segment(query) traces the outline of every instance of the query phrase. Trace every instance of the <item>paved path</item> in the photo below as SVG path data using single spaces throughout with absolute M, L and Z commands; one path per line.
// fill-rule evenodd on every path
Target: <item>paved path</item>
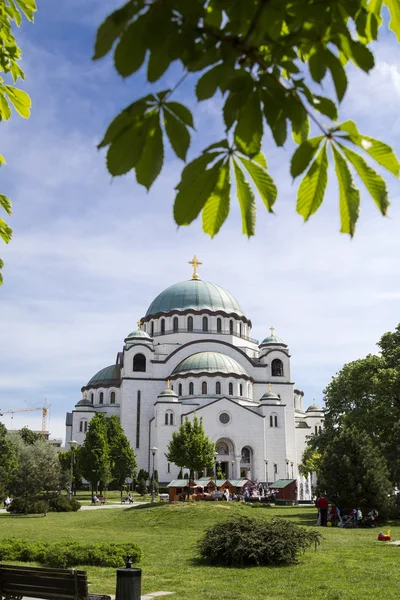
M 140 506 L 143 506 L 151 504 L 150 502 L 135 502 L 131 504 L 117 504 L 95 505 L 96 506 L 88 505 L 82 505 L 80 509 L 84 511 L 87 510 L 96 510 L 111 509 L 132 508 Z M 0 513 L 7 513 L 6 509 L 0 507 Z

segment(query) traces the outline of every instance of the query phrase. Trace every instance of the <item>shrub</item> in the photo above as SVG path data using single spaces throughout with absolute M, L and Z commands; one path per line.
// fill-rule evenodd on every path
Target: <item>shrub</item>
M 7 511 L 14 514 L 44 514 L 46 506 L 45 501 L 41 499 L 33 498 L 28 499 L 25 507 L 25 500 L 22 498 L 14 498 L 11 504 L 7 507 Z
M 144 479 L 139 479 L 137 486 L 136 491 L 139 495 L 143 496 L 147 493 L 147 489 L 146 482 Z
M 308 530 L 283 519 L 274 518 L 269 520 L 241 517 L 218 523 L 207 530 L 198 545 L 199 556 L 212 564 L 219 565 L 240 567 L 258 565 L 283 565 L 295 563 L 299 553 L 313 545 L 317 546 L 320 542 L 321 534 L 312 530 Z
M 130 554 L 133 563 L 138 562 L 141 556 L 141 552 L 138 546 L 134 544 L 101 543 L 84 545 L 77 542 L 60 542 L 56 543 L 30 542 L 24 540 L 11 538 L 0 540 L 0 554 L 2 561 L 36 562 L 48 567 L 62 568 L 73 567 L 80 565 L 110 567 L 118 568 L 124 566 L 126 554 Z
M 49 511 L 56 512 L 74 512 L 80 509 L 82 505 L 78 501 L 73 498 L 70 500 L 65 496 L 61 495 L 51 499 L 49 503 Z

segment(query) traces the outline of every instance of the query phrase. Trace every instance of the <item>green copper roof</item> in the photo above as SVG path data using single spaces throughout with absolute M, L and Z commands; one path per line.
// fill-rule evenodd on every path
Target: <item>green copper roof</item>
M 307 408 L 306 412 L 322 412 L 323 410 L 323 409 L 315 404 L 315 402 Z
M 272 392 L 267 392 L 261 397 L 260 401 L 276 400 L 280 400 L 279 396 Z
M 151 339 L 148 333 L 143 330 L 137 330 L 128 334 L 127 338 L 125 339 L 134 338 L 146 338 L 144 339 L 149 340 Z
M 275 481 L 272 485 L 272 482 L 269 487 L 272 489 L 282 489 L 286 487 L 290 484 L 296 481 L 297 480 L 291 479 L 282 479 Z
M 276 336 L 268 336 L 261 342 L 260 346 L 271 344 L 275 344 L 284 345 L 286 346 L 282 339 Z
M 93 385 L 99 385 L 103 384 L 106 385 L 113 385 L 111 384 L 119 385 L 121 376 L 120 369 L 119 365 L 115 364 L 104 368 L 94 375 L 90 380 L 87 385 L 89 387 Z
M 86 398 L 84 398 L 77 402 L 76 406 L 93 406 L 92 402 Z
M 169 388 L 166 388 L 165 390 L 161 392 L 158 396 L 158 398 L 172 398 L 177 399 L 178 397 L 175 391 Z
M 230 357 L 218 352 L 199 352 L 186 358 L 177 365 L 172 374 L 174 375 L 188 373 L 192 373 L 197 374 L 206 372 L 211 373 L 217 373 L 242 375 L 247 376 L 246 371 L 237 361 Z
M 174 310 L 183 311 L 188 309 L 199 310 L 207 309 L 213 312 L 218 311 L 222 311 L 229 314 L 236 314 L 240 316 L 244 316 L 243 309 L 233 296 L 228 292 L 219 286 L 205 281 L 194 279 L 174 284 L 159 294 L 151 304 L 146 313 L 146 317 L 160 313 L 167 313 Z

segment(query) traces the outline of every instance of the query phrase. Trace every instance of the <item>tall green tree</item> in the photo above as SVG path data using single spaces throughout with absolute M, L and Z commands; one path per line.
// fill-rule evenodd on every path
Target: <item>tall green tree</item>
M 342 509 L 361 508 L 363 512 L 376 508 L 382 516 L 387 515 L 393 504 L 393 487 L 389 479 L 389 471 L 385 460 L 379 448 L 366 433 L 350 427 L 345 427 L 328 443 L 322 456 L 319 473 L 319 489 L 326 492 L 330 500 Z
M 344 427 L 352 427 L 369 435 L 385 458 L 390 470 L 390 479 L 394 485 L 400 484 L 400 361 L 400 324 L 394 332 L 385 333 L 377 344 L 380 350 L 380 355 L 371 355 L 344 365 L 325 389 L 325 400 L 326 410 L 324 432 L 311 441 L 313 447 L 322 451 L 332 438 Z
M 71 459 L 72 457 L 73 469 L 73 480 L 72 484 L 73 490 L 74 495 L 76 495 L 76 489 L 79 488 L 82 483 L 82 474 L 80 457 L 81 455 L 81 448 L 76 448 L 74 447 L 69 450 L 65 452 L 59 452 L 58 456 L 60 464 L 63 474 L 63 478 L 66 487 L 70 485 L 71 463 Z
M 168 451 L 165 455 L 168 461 L 182 468 L 185 467 L 190 470 L 190 478 L 193 479 L 195 471 L 201 471 L 205 467 L 211 468 L 214 463 L 214 459 L 215 445 L 207 436 L 204 429 L 202 420 L 195 416 L 192 423 L 187 417 L 178 430 L 173 432 L 171 441 L 168 446 Z
M 111 479 L 116 482 L 121 494 L 122 499 L 123 487 L 127 478 L 133 478 L 137 467 L 135 455 L 126 436 L 117 416 L 113 414 L 107 424 L 107 435 L 109 451 Z
M 11 118 L 11 107 L 23 118 L 28 118 L 30 114 L 31 101 L 27 93 L 11 84 L 5 82 L 9 79 L 15 84 L 18 79 L 24 79 L 24 73 L 19 63 L 22 57 L 22 53 L 14 34 L 15 26 L 20 27 L 23 15 L 32 23 L 37 6 L 35 0 L 0 0 L 0 70 L 7 78 L 0 77 L 0 120 L 5 121 Z M 11 240 L 12 230 L 4 220 L 0 217 L 0 236 L 6 244 Z M 10 217 L 12 210 L 12 202 L 5 194 L 0 193 L 0 206 Z M 3 262 L 0 258 L 0 286 L 3 280 L 2 275 Z M 0 166 L 5 164 L 5 159 L 0 154 Z
M 51 445 L 40 440 L 30 444 L 26 444 L 15 436 L 12 441 L 18 456 L 18 464 L 13 473 L 10 484 L 10 488 L 14 496 L 23 499 L 25 504 L 25 510 L 27 513 L 27 506 L 29 501 L 39 494 L 44 495 L 46 502 L 53 496 L 59 494 L 62 484 L 62 472 L 56 450 Z
M 256 209 L 254 189 L 269 212 L 273 212 L 278 192 L 262 150 L 262 143 L 268 128 L 272 136 L 269 151 L 286 143 L 290 132 L 297 147 L 290 160 L 290 174 L 293 179 L 303 176 L 298 189 L 296 211 L 306 220 L 320 208 L 327 188 L 329 155 L 334 166 L 337 180 L 341 232 L 353 235 L 359 214 L 360 192 L 354 181 L 354 175 L 362 182 L 382 215 L 386 215 L 389 204 L 386 182 L 368 161 L 372 160 L 397 178 L 400 173 L 400 163 L 389 146 L 360 132 L 353 121 L 339 122 L 339 108 L 348 88 L 347 71 L 358 70 L 369 73 L 375 64 L 374 54 L 384 8 L 390 12 L 390 26 L 400 42 L 400 0 L 269 0 L 128 0 L 122 7 L 110 14 L 98 29 L 93 58 L 97 61 L 113 50 L 115 69 L 125 79 L 143 68 L 153 89 L 144 97 L 134 99 L 110 124 L 99 147 L 107 149 L 107 169 L 113 177 L 135 170 L 137 182 L 149 189 L 162 171 L 166 138 L 179 159 L 185 162 L 192 137 L 196 132 L 193 116 L 188 107 L 175 100 L 174 94 L 182 83 L 194 89 L 197 102 L 219 107 L 226 134 L 223 139 L 217 139 L 183 169 L 174 204 L 174 217 L 177 225 L 189 225 L 202 213 L 203 230 L 212 237 L 218 232 L 229 214 L 232 178 L 234 182 L 242 216 L 242 232 L 251 237 L 255 231 Z M 155 85 L 174 62 L 179 72 L 176 84 L 170 87 Z M 371 108 L 375 119 L 380 109 Z
M 299 472 L 306 477 L 315 473 L 318 480 L 321 463 L 322 457 L 321 453 L 316 450 L 308 443 L 303 453 L 301 462 L 299 465 Z
M 15 447 L 12 442 L 5 426 L 0 422 L 0 497 L 4 496 L 10 485 L 13 472 L 18 463 L 18 456 Z
M 105 415 L 102 413 L 97 413 L 92 419 L 89 424 L 88 431 L 80 454 L 82 475 L 85 479 L 90 482 L 92 491 L 97 491 L 101 481 L 107 485 L 110 480 L 110 460 L 107 433 L 107 424 Z
M 27 427 L 23 427 L 18 433 L 21 438 L 26 445 L 32 445 L 39 441 L 43 441 L 44 439 L 41 433 L 35 432 L 31 430 Z

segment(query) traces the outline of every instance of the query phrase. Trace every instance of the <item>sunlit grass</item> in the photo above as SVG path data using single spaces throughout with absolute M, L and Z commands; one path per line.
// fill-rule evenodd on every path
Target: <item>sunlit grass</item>
M 81 511 L 77 513 L 59 514 L 51 513 L 45 518 L 41 516 L 20 516 L 0 515 L 0 536 L 50 541 L 64 540 L 93 542 L 100 541 L 136 542 L 143 549 L 143 558 L 139 566 L 143 569 L 143 593 L 160 590 L 174 591 L 177 599 L 196 598 L 222 600 L 268 600 L 289 599 L 360 600 L 382 598 L 387 599 L 398 598 L 400 586 L 400 548 L 377 541 L 377 529 L 344 530 L 335 528 L 324 528 L 323 533 L 324 539 L 318 551 L 310 550 L 300 557 L 300 563 L 291 567 L 272 568 L 226 569 L 201 565 L 196 560 L 196 542 L 204 530 L 213 523 L 234 515 L 249 515 L 259 518 L 268 518 L 273 515 L 288 518 L 304 526 L 314 526 L 316 519 L 315 509 L 283 507 L 256 510 L 242 504 L 218 502 L 212 503 L 169 504 L 114 510 Z M 103 568 L 88 568 L 92 592 L 115 593 L 115 570 Z M 400 538 L 400 527 L 391 525 L 392 539 Z

